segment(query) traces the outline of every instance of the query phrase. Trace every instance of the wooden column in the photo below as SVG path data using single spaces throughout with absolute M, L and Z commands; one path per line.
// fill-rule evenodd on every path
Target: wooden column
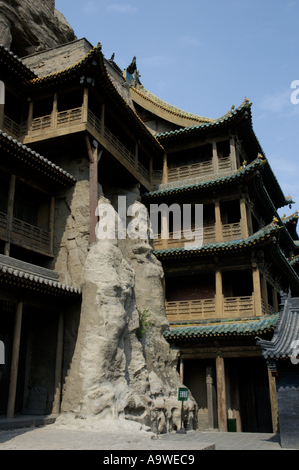
M 16 177 L 15 175 L 11 175 L 10 180 L 8 196 L 7 222 L 6 233 L 7 239 L 8 237 L 8 241 L 5 245 L 4 249 L 4 253 L 6 256 L 10 256 L 10 245 L 12 233 L 13 215 L 14 205 L 15 193 Z
M 208 419 L 208 429 L 213 430 L 214 428 L 215 418 L 214 387 L 213 372 L 212 367 L 207 367 L 206 370 L 206 375 L 207 397 Z
M 149 168 L 151 181 L 151 185 L 153 185 L 153 158 L 154 157 L 150 156 Z
M 216 318 L 220 318 L 223 317 L 223 291 L 222 278 L 222 274 L 221 270 L 217 267 L 216 266 L 215 275 L 215 282 L 216 294 L 215 298 L 216 302 Z
M 253 282 L 254 307 L 255 315 L 256 316 L 262 316 L 262 306 L 261 287 L 260 274 L 259 269 L 257 263 L 253 262 L 252 264 Z
M 219 355 L 216 359 L 216 367 L 217 387 L 217 391 L 218 413 L 218 427 L 220 432 L 227 432 L 227 411 L 226 400 L 225 377 L 225 373 L 224 358 Z
M 59 414 L 60 412 L 61 399 L 62 383 L 62 374 L 63 352 L 64 326 L 64 316 L 63 312 L 60 312 L 58 324 L 57 343 L 56 356 L 55 379 L 54 399 L 53 403 L 52 412 L 54 414 Z
M 222 228 L 221 213 L 220 206 L 220 202 L 221 201 L 217 200 L 215 202 L 215 226 L 216 242 L 222 242 L 223 240 Z
M 271 409 L 273 433 L 278 433 L 278 409 L 277 394 L 276 383 L 276 379 L 272 374 L 269 368 L 268 367 L 269 388 L 270 397 Z
M 237 170 L 237 166 L 236 151 L 235 141 L 234 137 L 231 137 L 230 142 L 230 157 L 231 167 L 232 171 L 236 171 Z
M 268 314 L 269 314 L 269 302 L 268 297 L 267 282 L 266 278 L 262 275 L 261 278 L 261 296 L 264 302 L 265 306 L 265 313 Z
M 96 211 L 98 203 L 98 164 L 102 154 L 102 151 L 98 152 L 98 142 L 94 140 L 93 142 L 93 146 L 91 146 L 90 141 L 87 135 L 85 137 L 88 154 L 89 160 L 89 171 L 90 193 L 90 244 L 95 243 L 96 241 L 96 230 L 97 220 Z
M 243 239 L 249 238 L 247 237 L 249 236 L 248 229 L 247 210 L 247 209 L 245 196 L 243 194 L 242 197 L 240 200 L 240 204 L 241 222 L 241 235 Z
M 7 418 L 14 418 L 17 385 L 18 373 L 19 357 L 21 334 L 21 330 L 23 310 L 23 303 L 22 301 L 18 303 L 16 308 L 15 323 L 13 342 L 12 358 L 11 367 L 10 379 L 9 392 L 7 414 Z
M 89 96 L 89 92 L 88 88 L 84 88 L 83 103 L 83 121 L 84 123 L 88 121 L 88 114 Z
M 49 250 L 51 254 L 53 254 L 54 244 L 54 231 L 55 213 L 55 198 L 53 195 L 50 200 L 50 213 L 49 222 L 50 240 L 50 245 Z
M 164 154 L 163 159 L 163 171 L 162 180 L 162 184 L 164 184 L 168 183 L 168 173 L 167 158 L 167 154 Z
M 213 172 L 215 175 L 219 173 L 218 155 L 217 148 L 217 143 L 214 139 L 212 142 L 212 156 Z
M 33 109 L 34 103 L 31 101 L 30 100 L 29 107 L 28 115 L 27 128 L 27 133 L 31 131 L 32 125 L 33 113 Z
M 5 86 L 4 82 L 0 81 L 0 128 L 2 131 L 4 127 L 5 105 Z
M 139 153 L 139 147 L 137 142 L 135 145 L 135 168 L 138 170 Z
M 52 127 L 53 129 L 57 128 L 57 123 L 58 105 L 58 93 L 55 93 L 54 96 L 53 102 L 52 119 Z

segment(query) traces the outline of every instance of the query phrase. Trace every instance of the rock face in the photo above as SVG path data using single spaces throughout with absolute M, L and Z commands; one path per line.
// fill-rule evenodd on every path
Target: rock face
M 177 390 L 181 385 L 176 368 L 178 353 L 172 350 L 162 334 L 169 325 L 164 312 L 163 275 L 162 266 L 152 253 L 153 249 L 148 240 L 133 240 L 128 237 L 124 240 L 100 240 L 92 246 L 87 256 L 82 276 L 82 289 L 83 297 L 79 330 L 74 356 L 66 382 L 63 397 L 61 422 L 79 421 L 98 418 L 105 419 L 125 418 L 147 425 L 155 432 L 161 433 L 180 428 L 181 412 L 180 404 L 177 400 Z M 139 327 L 139 311 L 149 310 L 151 325 L 140 339 L 136 334 Z M 195 425 L 195 402 L 191 396 L 185 407 L 185 420 L 191 430 Z M 128 194 L 128 200 L 136 198 L 136 194 Z M 102 198 L 100 202 L 111 203 L 106 199 Z
M 55 0 L 0 0 L 0 44 L 2 44 L 20 57 L 22 57 L 46 49 L 61 45 L 76 39 L 74 32 L 61 13 L 55 10 Z

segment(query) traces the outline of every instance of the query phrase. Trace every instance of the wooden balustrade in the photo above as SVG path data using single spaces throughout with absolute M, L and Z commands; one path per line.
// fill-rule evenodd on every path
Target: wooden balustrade
M 50 253 L 51 249 L 51 236 L 50 232 L 44 230 L 20 220 L 14 218 L 12 222 L 11 238 L 11 242 L 17 245 L 40 250 L 46 253 Z M 3 239 L 7 240 L 7 214 L 0 212 L 0 235 Z
M 239 223 L 227 224 L 222 225 L 222 232 L 224 241 L 230 240 L 228 241 L 230 241 L 242 239 L 241 225 L 240 221 Z
M 173 301 L 165 303 L 166 315 L 170 322 L 176 322 L 194 320 L 231 318 L 255 317 L 254 300 L 253 294 L 252 296 L 240 297 L 230 297 L 228 298 L 222 297 L 222 302 L 216 306 L 216 298 L 211 299 L 199 300 Z M 269 314 L 275 313 L 274 308 L 269 305 Z M 263 314 L 267 313 L 263 302 Z

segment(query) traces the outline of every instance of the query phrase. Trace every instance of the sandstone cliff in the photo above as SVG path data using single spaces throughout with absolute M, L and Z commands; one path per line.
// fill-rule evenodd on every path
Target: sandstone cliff
M 78 335 L 74 354 L 64 389 L 61 416 L 58 420 L 58 425 L 76 423 L 82 426 L 97 419 L 114 419 L 123 418 L 135 421 L 148 426 L 155 432 L 164 432 L 180 428 L 181 413 L 180 404 L 177 399 L 177 388 L 182 386 L 177 371 L 177 351 L 173 350 L 163 336 L 163 331 L 169 327 L 164 308 L 163 279 L 164 274 L 161 264 L 155 257 L 149 240 L 132 239 L 128 237 L 123 240 L 100 240 L 89 249 L 82 273 L 81 284 L 83 297 Z M 196 404 L 191 395 L 185 406 L 185 420 L 191 430 L 195 426 L 196 416 Z M 151 325 L 141 337 L 136 336 L 139 325 L 139 312 L 149 310 Z M 100 201 L 113 206 L 117 196 L 109 196 L 109 200 L 101 196 Z M 137 198 L 136 194 L 127 192 L 127 201 L 129 205 Z M 76 267 L 70 263 L 68 268 L 71 279 Z
M 2 44 L 20 57 L 35 53 L 35 52 L 61 45 L 76 39 L 74 32 L 61 13 L 55 10 L 55 0 L 0 0 L 0 44 Z

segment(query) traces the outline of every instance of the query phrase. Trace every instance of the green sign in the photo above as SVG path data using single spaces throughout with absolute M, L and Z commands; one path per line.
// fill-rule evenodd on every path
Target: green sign
M 179 388 L 178 391 L 178 401 L 187 401 L 188 399 L 188 389 L 186 388 Z

